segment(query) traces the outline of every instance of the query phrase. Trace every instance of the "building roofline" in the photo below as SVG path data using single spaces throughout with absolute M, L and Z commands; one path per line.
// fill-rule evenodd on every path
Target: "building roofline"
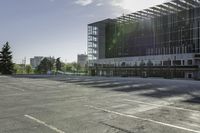
M 108 18 L 100 21 L 99 21 L 88 24 L 88 26 L 90 26 L 101 23 L 113 21 L 115 19 Z
M 131 19 L 127 19 L 130 15 L 131 16 L 135 19 L 132 19 L 133 20 L 150 19 L 153 17 L 156 17 L 164 15 L 168 15 L 173 13 L 178 12 L 185 10 L 190 10 L 188 9 L 199 7 L 200 5 L 200 0 L 171 0 L 171 1 L 163 3 L 163 4 L 156 5 L 152 7 L 142 10 L 128 14 L 118 17 L 115 19 L 119 22 L 128 22 L 126 21 Z M 125 20 L 122 20 L 123 19 Z
M 155 18 L 160 16 L 169 15 L 175 13 L 180 12 L 184 10 L 188 10 L 192 8 L 200 7 L 200 0 L 170 0 L 169 2 L 165 2 L 161 4 L 150 7 L 146 9 L 137 11 L 129 14 L 123 15 L 113 19 L 110 18 L 99 21 L 92 23 L 88 24 L 88 26 L 92 26 L 98 24 L 109 22 L 110 22 L 129 23 L 133 21 L 140 21 L 146 19 L 150 19 Z

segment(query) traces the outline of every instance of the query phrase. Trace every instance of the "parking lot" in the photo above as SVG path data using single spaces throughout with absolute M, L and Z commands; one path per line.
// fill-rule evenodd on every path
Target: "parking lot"
M 17 76 L 13 77 L 5 76 L 0 76 L 0 133 L 200 133 L 200 81 L 180 80 L 172 80 L 152 78 L 121 78 L 117 77 L 113 78 L 109 77 L 87 77 L 65 76 Z

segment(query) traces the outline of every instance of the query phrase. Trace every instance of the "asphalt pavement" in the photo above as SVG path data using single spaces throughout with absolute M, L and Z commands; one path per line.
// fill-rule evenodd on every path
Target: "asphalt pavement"
M 174 80 L 154 78 L 132 78 L 110 77 L 89 77 L 67 76 L 25 75 L 21 75 L 19 76 L 0 76 L 0 133 L 200 133 L 200 81 L 184 80 Z

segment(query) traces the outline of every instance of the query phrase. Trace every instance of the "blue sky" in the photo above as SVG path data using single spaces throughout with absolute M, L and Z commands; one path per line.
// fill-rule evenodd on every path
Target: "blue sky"
M 13 53 L 14 57 L 14 62 L 21 63 L 22 59 L 26 57 L 29 63 L 29 58 L 35 56 L 50 56 L 61 57 L 62 60 L 69 62 L 76 61 L 77 54 L 85 53 L 87 50 L 87 24 L 104 19 L 109 18 L 113 18 L 122 15 L 123 13 L 127 13 L 143 9 L 153 5 L 162 3 L 164 0 L 107 0 L 0 0 L 0 47 L 7 41 L 9 41 L 12 48 Z

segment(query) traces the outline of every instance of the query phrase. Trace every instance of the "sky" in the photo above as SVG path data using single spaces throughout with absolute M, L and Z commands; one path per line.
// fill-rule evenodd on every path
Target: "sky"
M 28 64 L 30 58 L 34 56 L 54 56 L 55 58 L 60 57 L 62 61 L 67 62 L 72 62 L 77 60 L 77 54 L 83 54 L 87 52 L 87 24 L 98 21 L 108 18 L 113 18 L 121 16 L 121 15 L 144 9 L 164 2 L 167 0 L 0 0 L 0 48 L 8 41 L 10 43 L 11 49 L 13 52 L 13 61 L 16 63 L 22 63 L 22 59 L 26 58 Z

